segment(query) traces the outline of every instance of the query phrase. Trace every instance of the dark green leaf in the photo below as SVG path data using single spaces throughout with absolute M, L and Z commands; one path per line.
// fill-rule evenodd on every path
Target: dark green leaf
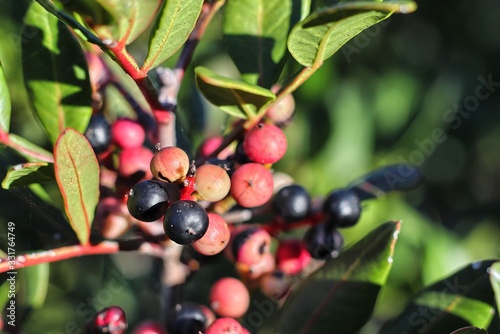
M 99 165 L 91 145 L 83 135 L 73 129 L 66 129 L 61 135 L 57 141 L 54 148 L 55 167 L 55 176 L 64 201 L 65 211 L 72 227 L 82 244 L 88 244 L 91 226 L 94 217 L 94 213 L 99 197 Z
M 369 319 L 374 307 L 379 290 L 385 283 L 392 265 L 392 257 L 400 226 L 400 222 L 389 222 L 377 228 L 360 241 L 343 253 L 337 258 L 328 260 L 325 265 L 302 282 L 288 299 L 280 310 L 279 319 L 275 326 L 274 333 L 284 334 L 288 333 L 343 334 L 351 334 L 357 332 Z
M 9 133 L 10 124 L 11 108 L 11 104 L 9 92 L 2 64 L 0 63 L 0 130 Z
M 347 42 L 361 32 L 377 23 L 386 19 L 394 13 L 408 13 L 413 12 L 416 8 L 416 4 L 412 1 L 389 1 L 385 2 L 371 1 L 351 1 L 349 2 L 344 2 L 328 7 L 323 7 L 314 12 L 305 19 L 297 24 L 291 31 L 288 41 L 288 48 L 293 57 L 302 65 L 306 67 L 310 67 L 314 64 L 319 65 L 331 56 L 343 46 Z
M 7 189 L 14 187 L 18 187 L 25 186 L 29 185 L 33 183 L 38 183 L 46 181 L 54 181 L 54 169 L 53 164 L 45 162 L 29 162 L 13 166 L 8 170 L 7 174 L 2 182 L 2 188 Z
M 295 0 L 229 0 L 225 6 L 223 30 L 228 47 L 228 51 L 246 82 L 259 85 L 265 87 L 269 87 L 277 81 L 282 67 L 282 59 L 285 53 L 288 34 L 292 27 L 302 19 L 302 11 L 310 7 L 310 0 L 305 1 Z
M 357 193 L 358 197 L 362 200 L 379 197 L 384 195 L 389 192 L 394 191 L 407 191 L 415 189 L 423 183 L 423 176 L 420 170 L 412 165 L 400 163 L 386 166 L 377 169 L 355 181 L 349 185 L 350 189 Z
M 101 7 L 106 9 L 114 18 L 114 24 L 108 24 L 100 26 L 96 26 L 95 30 L 102 38 L 106 38 L 127 44 L 131 44 L 148 26 L 157 13 L 162 0 L 130 0 L 126 1 L 120 0 L 97 0 Z
M 22 278 L 24 280 L 23 289 L 23 295 L 25 299 L 23 302 L 23 305 L 36 309 L 43 306 L 46 298 L 49 282 L 50 268 L 49 263 L 42 263 L 35 266 L 27 267 L 23 269 Z
M 26 15 L 24 28 L 25 36 L 33 36 L 22 43 L 22 63 L 25 83 L 35 112 L 53 143 L 57 140 L 58 136 L 67 127 L 75 128 L 78 132 L 83 132 L 86 128 L 92 112 L 91 103 L 91 91 L 87 67 L 83 53 L 79 44 L 65 24 L 41 7 L 37 2 L 33 2 Z
M 381 333 L 388 334 L 394 334 L 403 332 L 411 334 L 439 334 L 452 332 L 458 328 L 469 326 L 474 326 L 480 328 L 487 328 L 495 313 L 495 302 L 488 272 L 494 261 L 484 261 L 471 264 L 445 279 L 433 284 L 420 292 L 413 298 L 402 313 L 396 318 L 385 326 Z
M 195 78 L 198 88 L 208 101 L 217 106 L 226 113 L 243 119 L 254 116 L 258 110 L 275 100 L 276 96 L 270 90 L 254 85 L 249 84 L 241 81 L 227 78 L 218 75 L 206 68 L 198 66 L 195 70 Z
M 457 330 L 449 334 L 488 334 L 488 332 L 486 330 L 475 327 L 469 326 L 468 327 L 464 327 Z
M 163 2 L 159 12 L 150 38 L 148 54 L 141 70 L 146 71 L 159 65 L 173 55 L 185 42 L 194 28 L 201 11 L 203 0 L 169 0 Z
M 15 150 L 27 159 L 31 161 L 35 160 L 36 161 L 42 160 L 43 161 L 53 161 L 53 155 L 49 152 L 42 148 L 32 143 L 26 139 L 17 135 L 10 133 L 8 137 L 11 144 L 9 147 Z
M 491 266 L 490 271 L 490 280 L 495 296 L 497 308 L 497 312 L 499 312 L 500 314 L 500 262 L 496 262 Z

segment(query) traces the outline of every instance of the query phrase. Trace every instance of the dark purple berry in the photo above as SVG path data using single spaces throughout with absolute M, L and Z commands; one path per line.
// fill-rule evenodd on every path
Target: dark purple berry
M 208 228 L 209 218 L 207 213 L 204 208 L 194 201 L 182 200 L 172 204 L 168 209 L 164 217 L 164 230 L 168 237 L 173 241 L 179 244 L 186 245 L 198 240 L 204 235 Z
M 107 150 L 111 142 L 112 137 L 111 132 L 111 126 L 104 116 L 98 114 L 94 114 L 91 118 L 87 128 L 84 134 L 87 139 L 90 143 L 96 154 L 102 153 Z
M 338 228 L 350 227 L 354 225 L 358 222 L 361 212 L 361 206 L 360 201 L 356 193 L 350 190 L 344 190 L 342 189 L 331 192 L 324 202 L 323 211 L 328 217 L 328 223 L 332 225 L 333 227 Z
M 339 232 L 328 224 L 323 223 L 312 226 L 306 233 L 303 240 L 306 248 L 313 258 L 323 260 L 329 257 L 336 257 L 340 251 L 343 245 L 343 237 Z
M 185 302 L 174 306 L 168 315 L 167 324 L 168 334 L 198 334 L 205 331 L 207 322 L 207 319 L 201 305 L 191 302 Z
M 273 199 L 272 206 L 276 214 L 284 219 L 285 221 L 290 222 L 298 221 L 306 218 L 310 211 L 311 207 L 311 198 L 307 191 L 301 185 L 291 185 L 280 189 Z
M 165 214 L 169 204 L 170 203 L 179 199 L 179 191 L 177 187 L 154 180 L 144 180 L 134 185 L 130 190 L 128 195 L 127 206 L 130 213 L 136 219 L 147 222 L 155 221 Z

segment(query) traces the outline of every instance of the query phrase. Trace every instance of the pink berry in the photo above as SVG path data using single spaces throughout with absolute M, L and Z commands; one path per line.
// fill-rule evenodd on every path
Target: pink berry
M 259 261 L 251 265 L 247 265 L 246 268 L 243 267 L 238 263 L 236 264 L 238 269 L 240 269 L 242 275 L 246 275 L 250 279 L 256 279 L 267 273 L 272 272 L 275 268 L 275 259 L 272 253 L 268 252 L 263 255 Z M 248 272 L 244 272 L 245 268 Z
M 152 321 L 146 321 L 141 323 L 134 329 L 133 334 L 166 334 L 166 329 L 162 326 L 156 322 Z
M 127 322 L 125 313 L 123 309 L 117 306 L 110 306 L 97 313 L 96 315 L 90 324 L 90 333 L 100 333 L 121 334 L 125 333 L 127 326 Z
M 115 121 L 112 125 L 112 139 L 115 144 L 123 149 L 137 148 L 136 147 L 142 146 L 146 136 L 145 132 L 141 124 L 134 120 L 126 118 L 122 118 Z
M 219 280 L 213 284 L 210 293 L 210 307 L 220 316 L 237 318 L 243 316 L 248 309 L 250 301 L 249 292 L 243 283 L 238 279 L 230 277 L 219 279 Z
M 282 124 L 290 120 L 294 112 L 295 106 L 295 102 L 293 97 L 290 93 L 289 95 L 285 96 L 282 100 L 275 104 L 270 108 L 266 112 L 266 117 L 271 121 L 276 124 Z
M 201 254 L 208 255 L 214 255 L 219 253 L 225 248 L 229 241 L 231 233 L 229 228 L 226 222 L 220 215 L 213 213 L 208 213 L 209 220 L 209 224 L 208 228 L 203 237 L 192 244 L 194 249 Z
M 153 156 L 153 152 L 142 146 L 138 147 L 122 150 L 119 155 L 119 166 L 118 171 L 120 175 L 124 177 L 128 177 L 138 172 L 144 172 L 144 178 L 151 178 L 152 176 L 150 171 L 149 164 Z
M 154 177 L 161 180 L 169 182 L 179 182 L 183 180 L 189 170 L 190 164 L 188 155 L 180 148 L 171 146 L 162 148 L 160 151 L 156 152 L 150 162 L 151 171 Z
M 281 159 L 287 151 L 287 143 L 286 136 L 280 128 L 271 124 L 260 123 L 249 131 L 246 135 L 243 142 L 243 148 L 248 157 L 253 161 L 261 164 L 274 163 Z
M 231 188 L 230 193 L 237 202 L 239 204 L 244 207 L 251 208 L 260 206 L 264 204 L 272 197 L 273 191 L 273 178 L 269 170 L 257 163 L 247 163 L 236 169 L 231 178 Z
M 195 181 L 197 191 L 203 200 L 214 202 L 221 200 L 228 194 L 231 186 L 230 178 L 228 174 L 223 168 L 216 165 L 206 164 L 197 168 L 196 172 Z
M 290 277 L 280 271 L 276 271 L 274 272 L 265 274 L 261 277 L 259 282 L 261 290 L 264 294 L 270 298 L 278 300 L 282 298 L 287 295 L 290 291 L 292 283 Z
M 302 269 L 308 265 L 311 259 L 311 255 L 300 240 L 282 240 L 280 243 L 276 252 L 276 257 L 277 267 L 286 274 L 291 275 L 297 274 L 302 271 Z
M 243 334 L 243 329 L 239 322 L 232 318 L 227 317 L 223 317 L 216 320 L 206 329 L 205 334 Z
M 258 263 L 263 258 L 265 254 L 270 253 L 271 237 L 268 232 L 260 228 L 251 227 L 236 234 L 231 244 L 233 256 L 236 262 L 248 265 L 252 265 Z
M 219 147 L 223 140 L 223 137 L 219 136 L 213 136 L 215 137 L 210 137 L 205 140 L 200 146 L 198 151 L 200 156 L 205 158 L 209 156 Z

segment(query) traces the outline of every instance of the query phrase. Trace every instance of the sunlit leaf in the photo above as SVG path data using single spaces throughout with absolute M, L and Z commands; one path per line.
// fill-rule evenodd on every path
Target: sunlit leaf
M 302 65 L 306 67 L 314 66 L 312 64 L 320 64 L 331 56 L 337 51 L 346 43 L 364 30 L 386 19 L 394 13 L 408 13 L 413 12 L 416 8 L 416 4 L 412 1 L 388 1 L 384 2 L 374 1 L 350 1 L 338 3 L 330 6 L 320 8 L 312 13 L 305 19 L 297 24 L 291 31 L 288 41 L 288 48 L 293 57 Z
M 499 312 L 500 314 L 500 262 L 496 262 L 491 266 L 490 271 L 490 280 L 495 296 L 497 308 L 497 312 Z
M 46 181 L 54 181 L 54 169 L 53 164 L 45 162 L 29 162 L 16 165 L 10 168 L 7 173 L 2 183 L 2 188 L 7 189 L 14 187 L 18 187 L 25 186 L 29 185 L 33 183 L 38 183 Z
M 82 244 L 88 244 L 91 226 L 94 217 L 94 213 L 99 197 L 99 167 L 97 159 L 90 144 L 84 136 L 73 129 L 66 129 L 58 139 L 54 148 L 55 167 L 55 176 L 64 201 L 65 211 L 72 227 Z
M 4 70 L 0 61 L 0 129 L 7 133 L 9 130 L 10 124 L 11 108 L 11 104 L 10 97 L 6 80 Z
M 403 332 L 411 334 L 435 334 L 450 333 L 459 328 L 470 326 L 487 329 L 495 313 L 495 302 L 492 288 L 489 279 L 488 270 L 495 261 L 483 261 L 471 264 L 448 277 L 435 283 L 419 292 L 409 303 L 405 309 L 400 315 L 385 326 L 381 333 L 386 334 L 394 334 Z
M 286 43 L 289 32 L 294 25 L 302 19 L 302 12 L 307 10 L 310 6 L 310 0 L 305 1 L 297 0 L 229 0 L 225 6 L 223 30 L 229 53 L 246 82 L 259 85 L 265 87 L 269 87 L 277 81 L 282 67 L 282 60 L 286 50 Z
M 218 75 L 206 68 L 198 66 L 195 70 L 195 78 L 198 88 L 208 101 L 217 106 L 225 112 L 233 116 L 241 118 L 246 118 L 254 116 L 258 110 L 275 100 L 276 96 L 270 90 L 254 85 L 249 84 L 241 81 L 227 78 Z
M 163 2 L 158 14 L 150 39 L 148 53 L 141 70 L 146 71 L 159 65 L 172 56 L 185 42 L 194 28 L 201 11 L 203 0 L 168 0 Z
M 49 152 L 42 148 L 32 143 L 26 139 L 13 133 L 9 133 L 8 137 L 11 144 L 9 147 L 15 150 L 27 159 L 31 161 L 43 160 L 44 161 L 53 161 L 53 155 Z
M 421 185 L 424 180 L 421 171 L 417 168 L 408 164 L 394 164 L 379 168 L 364 176 L 350 184 L 349 188 L 357 193 L 358 197 L 362 200 L 379 197 L 384 195 L 389 192 L 394 191 L 409 191 L 414 189 Z
M 35 309 L 39 308 L 43 306 L 46 298 L 49 283 L 50 269 L 49 263 L 41 263 L 41 264 L 34 266 L 24 268 L 22 277 L 24 282 L 22 289 L 24 298 L 23 304 L 27 306 Z
M 91 103 L 91 91 L 86 62 L 80 45 L 66 25 L 44 9 L 37 2 L 33 2 L 30 7 L 25 17 L 24 31 L 26 36 L 31 36 L 22 43 L 22 64 L 25 82 L 35 114 L 40 120 L 50 139 L 54 143 L 65 128 L 70 127 L 82 133 L 86 128 L 92 112 Z
M 386 282 L 392 263 L 392 257 L 400 226 L 400 222 L 390 222 L 380 226 L 370 233 L 360 241 L 344 252 L 337 258 L 328 260 L 325 265 L 302 282 L 281 308 L 278 322 L 276 324 L 273 332 L 281 334 L 290 333 L 312 333 L 319 334 L 326 333 L 346 334 L 356 333 L 369 319 L 374 307 L 379 290 Z

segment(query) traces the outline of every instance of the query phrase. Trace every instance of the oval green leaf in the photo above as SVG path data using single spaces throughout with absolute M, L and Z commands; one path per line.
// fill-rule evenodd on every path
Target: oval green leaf
M 276 95 L 269 90 L 264 88 L 237 80 L 226 78 L 218 75 L 206 68 L 202 67 L 195 67 L 195 80 L 198 88 L 208 101 L 217 106 L 222 110 L 230 115 L 244 119 L 255 116 L 258 110 L 272 102 L 276 99 Z
M 155 25 L 151 34 L 149 42 L 149 48 L 147 56 L 140 71 L 146 72 L 162 63 L 175 54 L 186 41 L 194 28 L 201 11 L 203 0 L 168 0 L 163 2 L 156 19 Z
M 392 263 L 392 257 L 400 226 L 400 222 L 388 222 L 378 227 L 357 243 L 343 253 L 337 258 L 328 260 L 325 265 L 302 282 L 287 300 L 280 310 L 280 314 L 273 333 L 286 334 L 284 333 L 347 334 L 356 333 L 369 319 L 375 305 L 379 290 L 386 282 Z
M 54 180 L 54 165 L 46 162 L 29 162 L 16 165 L 10 168 L 1 184 L 3 189 L 8 189 L 12 187 L 20 187 L 27 186 L 34 183 L 39 183 Z
M 10 143 L 9 147 L 15 150 L 29 161 L 40 161 L 40 160 L 48 162 L 53 162 L 53 155 L 49 152 L 42 148 L 32 143 L 26 139 L 22 137 L 12 133 L 8 134 L 8 139 Z
M 0 61 L 0 129 L 7 133 L 9 132 L 10 125 L 11 107 L 11 103 L 10 96 L 6 80 L 5 75 L 2 65 Z
M 99 165 L 97 159 L 91 146 L 85 137 L 74 129 L 66 129 L 61 135 L 55 144 L 54 151 L 55 164 L 54 165 L 56 180 L 63 198 L 66 215 L 81 244 L 87 244 L 89 240 L 90 230 L 99 197 Z
M 110 39 L 127 45 L 134 41 L 148 26 L 157 13 L 162 0 L 130 0 L 126 1 L 120 0 L 97 0 L 95 1 L 113 17 L 113 22 L 95 27 L 96 31 L 100 37 Z
M 282 61 L 286 51 L 286 45 L 288 34 L 292 27 L 303 18 L 302 11 L 310 6 L 310 0 L 303 1 L 299 0 L 228 0 L 224 10 L 224 18 L 223 29 L 225 40 L 228 46 L 228 52 L 238 68 L 243 78 L 246 82 L 264 87 L 269 87 L 277 81 L 283 65 Z
M 49 263 L 42 263 L 37 265 L 24 268 L 21 277 L 24 282 L 23 287 L 23 299 L 24 297 L 23 305 L 36 309 L 43 307 L 47 294 L 48 289 L 50 272 L 50 268 Z
M 293 57 L 302 65 L 309 68 L 315 64 L 320 65 L 322 62 L 330 57 L 351 39 L 366 29 L 388 18 L 394 13 L 409 13 L 416 10 L 416 4 L 412 1 L 393 1 L 385 2 L 363 1 L 352 1 L 340 3 L 329 7 L 323 7 L 314 12 L 305 19 L 297 24 L 291 31 L 288 41 L 288 48 Z
M 80 45 L 64 23 L 48 12 L 36 2 L 33 2 L 25 16 L 24 36 L 30 36 L 22 46 L 22 64 L 25 82 L 35 114 L 40 120 L 50 139 L 54 143 L 65 128 L 70 127 L 82 133 L 86 129 L 92 112 L 91 103 L 91 90 L 86 62 Z
M 464 327 L 457 330 L 449 334 L 488 334 L 488 332 L 486 330 L 475 327 L 469 326 L 468 327 Z
M 482 261 L 473 263 L 448 277 L 435 283 L 419 292 L 409 303 L 403 312 L 382 329 L 381 334 L 394 334 L 403 332 L 411 334 L 435 334 L 450 333 L 459 328 L 470 326 L 487 329 L 495 313 L 495 302 L 488 272 L 494 261 Z

